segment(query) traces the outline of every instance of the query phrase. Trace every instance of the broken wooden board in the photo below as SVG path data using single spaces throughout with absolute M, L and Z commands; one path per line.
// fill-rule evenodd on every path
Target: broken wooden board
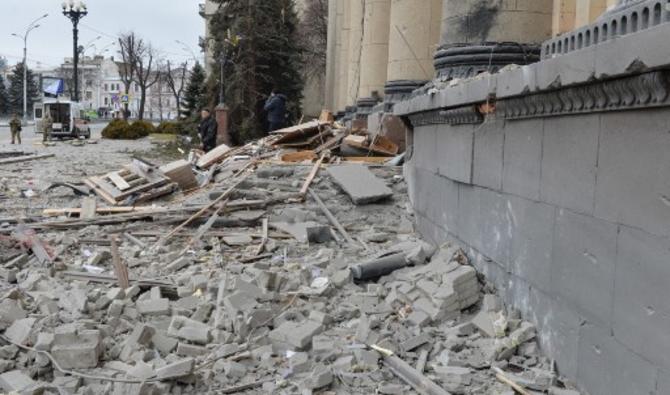
M 0 159 L 0 165 L 5 164 L 10 164 L 30 161 L 42 159 L 50 158 L 55 156 L 55 154 L 43 154 L 41 155 L 32 155 L 13 157 L 2 159 Z
M 179 185 L 180 189 L 187 191 L 198 187 L 198 182 L 192 168 L 192 164 L 185 160 L 179 160 L 167 164 L 160 167 L 159 170 L 168 178 Z
M 142 206 L 131 207 L 121 206 L 114 207 L 97 207 L 95 211 L 97 215 L 111 215 L 147 211 L 159 211 L 164 209 L 160 207 Z M 47 209 L 43 210 L 42 215 L 46 217 L 61 216 L 81 216 L 83 208 L 65 208 L 61 209 Z
M 365 136 L 349 135 L 343 141 L 343 143 L 355 148 L 357 148 L 377 155 L 392 156 L 396 156 L 399 150 L 397 145 L 384 136 L 377 136 L 373 139 L 372 143 L 368 143 L 368 138 Z
M 352 200 L 357 205 L 361 205 L 371 203 L 391 197 L 393 193 L 391 189 L 380 179 L 373 174 L 366 166 L 360 165 L 341 165 L 328 167 L 328 172 L 333 180 Z
M 131 188 L 130 184 L 124 179 L 120 176 L 118 172 L 112 172 L 107 175 L 107 176 L 110 180 L 119 190 L 124 191 Z
M 231 148 L 223 144 L 222 144 L 205 154 L 200 157 L 197 162 L 197 167 L 205 169 L 210 167 L 215 164 L 220 162 L 231 154 Z
M 82 206 L 80 212 L 80 217 L 83 219 L 92 219 L 96 216 L 97 204 L 95 197 L 85 197 L 82 201 Z
M 114 205 L 120 204 L 131 197 L 137 202 L 142 201 L 147 201 L 164 195 L 173 191 L 170 179 L 164 176 L 159 172 L 141 162 L 135 160 L 133 164 L 127 165 L 119 172 L 113 173 L 100 177 L 93 176 L 84 180 L 84 183 L 109 204 Z M 127 184 L 129 188 L 123 190 L 119 188 L 120 182 L 118 179 L 116 183 L 112 180 L 117 176 L 109 176 L 115 174 Z
M 359 163 L 364 163 L 381 164 L 385 163 L 390 160 L 389 159 L 388 157 L 378 157 L 374 156 L 376 157 L 343 157 L 341 158 L 342 162 Z
M 311 161 L 317 158 L 317 156 L 314 151 L 310 150 L 301 151 L 288 153 L 287 153 L 280 156 L 281 161 L 285 162 L 298 163 L 307 161 Z
M 273 134 L 285 136 L 298 133 L 296 134 L 300 135 L 305 132 L 310 130 L 314 130 L 318 131 L 321 126 L 328 125 L 328 123 L 317 120 L 312 121 L 308 122 L 288 127 L 271 132 Z

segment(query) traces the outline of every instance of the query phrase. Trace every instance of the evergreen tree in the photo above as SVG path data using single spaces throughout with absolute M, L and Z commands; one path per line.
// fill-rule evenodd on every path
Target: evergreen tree
M 1 116 L 9 114 L 10 110 L 10 106 L 8 94 L 5 83 L 5 81 L 2 75 L 0 75 L 0 116 Z
M 264 103 L 272 88 L 288 97 L 287 108 L 290 116 L 289 122 L 295 121 L 300 115 L 303 85 L 302 66 L 302 50 L 297 29 L 299 22 L 296 12 L 294 0 L 252 1 L 245 0 L 215 0 L 223 4 L 210 23 L 210 29 L 215 41 L 214 45 L 215 59 L 221 59 L 221 53 L 225 50 L 227 60 L 224 72 L 224 85 L 226 89 L 226 103 L 230 109 L 230 133 L 237 144 L 265 135 L 267 129 L 266 116 L 263 110 Z M 216 72 L 210 77 L 209 92 L 210 103 L 218 103 L 218 80 L 220 73 Z M 217 63 L 214 70 L 221 66 Z
M 17 64 L 9 78 L 10 85 L 8 94 L 11 110 L 21 114 L 23 113 L 23 67 L 24 67 L 23 63 Z M 28 114 L 32 113 L 34 103 L 39 96 L 39 89 L 33 72 L 28 68 L 27 75 L 27 102 Z
M 187 118 L 197 114 L 198 110 L 199 110 L 206 105 L 205 88 L 205 80 L 206 78 L 204 68 L 198 63 L 196 63 L 191 71 L 190 79 L 184 93 L 182 101 L 182 107 L 181 111 L 182 117 Z

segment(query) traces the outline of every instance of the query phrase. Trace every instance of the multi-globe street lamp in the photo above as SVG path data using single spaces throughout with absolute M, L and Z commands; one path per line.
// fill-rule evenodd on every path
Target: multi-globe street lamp
M 73 76 L 74 88 L 73 95 L 74 93 L 73 101 L 78 102 L 79 100 L 78 73 L 79 50 L 78 43 L 78 25 L 81 19 L 87 15 L 88 13 L 87 7 L 84 2 L 79 1 L 70 0 L 62 3 L 63 15 L 70 19 L 73 25 Z
M 24 122 L 27 118 L 27 110 L 28 106 L 27 99 L 27 40 L 30 32 L 40 26 L 37 22 L 49 16 L 46 14 L 38 18 L 29 24 L 23 36 L 12 32 L 12 36 L 16 37 L 23 40 L 24 44 L 23 51 L 23 116 Z

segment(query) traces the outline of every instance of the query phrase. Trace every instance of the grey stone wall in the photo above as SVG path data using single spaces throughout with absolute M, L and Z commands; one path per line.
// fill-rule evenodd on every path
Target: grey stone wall
M 670 107 L 513 120 L 492 117 L 478 125 L 433 124 L 415 127 L 412 138 L 414 142 L 411 158 L 406 166 L 411 198 L 416 212 L 420 231 L 433 242 L 456 241 L 466 249 L 479 269 L 498 286 L 506 300 L 536 322 L 540 330 L 542 346 L 556 360 L 561 373 L 574 381 L 592 395 L 670 394 L 670 153 Z

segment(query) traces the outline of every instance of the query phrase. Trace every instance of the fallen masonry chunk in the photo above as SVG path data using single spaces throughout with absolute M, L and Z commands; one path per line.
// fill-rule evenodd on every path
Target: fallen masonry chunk
M 168 335 L 199 344 L 205 344 L 209 343 L 211 339 L 209 326 L 203 323 L 180 316 L 174 316 L 171 321 L 168 331 Z
M 4 329 L 11 325 L 17 320 L 22 319 L 27 317 L 27 313 L 21 308 L 18 301 L 11 299 L 6 298 L 0 302 L 0 329 Z
M 329 367 L 322 365 L 317 365 L 312 372 L 310 376 L 306 379 L 304 383 L 305 387 L 312 390 L 321 388 L 325 387 L 329 385 L 333 382 L 333 376 L 332 371 Z
M 158 379 L 166 379 L 177 378 L 181 377 L 186 376 L 192 373 L 195 365 L 195 360 L 192 358 L 186 358 L 170 364 L 156 370 L 156 375 Z
M 237 362 L 231 361 L 226 361 L 223 365 L 224 371 L 227 376 L 233 378 L 241 378 L 245 376 L 247 372 L 247 370 L 245 366 Z
M 167 315 L 170 313 L 170 309 L 169 300 L 165 298 L 160 299 L 152 299 L 139 301 L 138 300 L 136 304 L 137 310 L 140 314 L 145 315 L 154 316 Z
M 307 372 L 311 367 L 309 360 L 309 354 L 302 352 L 297 352 L 292 355 L 288 360 L 292 373 L 297 374 Z
M 21 345 L 25 345 L 29 338 L 31 333 L 32 328 L 36 321 L 36 318 L 26 318 L 15 321 L 5 332 L 5 336 L 15 343 Z
M 55 334 L 47 333 L 43 333 L 38 333 L 38 337 L 35 345 L 34 348 L 39 351 L 50 351 L 52 346 L 53 346 L 55 336 L 53 335 Z
M 448 391 L 459 393 L 464 393 L 466 389 L 472 382 L 472 371 L 467 368 L 447 366 L 434 366 L 433 369 L 440 379 Z
M 323 330 L 323 326 L 316 322 L 311 321 L 307 321 L 297 324 L 290 321 L 286 321 L 277 328 L 270 332 L 269 336 L 271 340 L 286 343 L 298 349 L 303 349 L 311 343 L 313 337 Z
M 367 167 L 360 165 L 342 165 L 340 166 L 333 166 L 328 169 L 328 172 L 331 176 L 336 184 L 340 186 L 356 205 L 361 205 L 375 202 L 392 196 L 393 192 L 387 187 L 385 183 L 374 175 Z
M 492 338 L 495 337 L 496 334 L 494 326 L 492 314 L 483 310 L 482 310 L 472 319 L 471 323 L 485 335 Z
M 577 391 L 567 389 L 563 389 L 555 387 L 551 387 L 549 390 L 549 395 L 579 395 L 581 394 Z
M 378 386 L 377 391 L 379 394 L 388 395 L 400 395 L 404 394 L 406 390 L 405 386 L 397 384 L 387 383 L 383 383 Z
M 182 343 L 178 343 L 176 353 L 181 356 L 190 357 L 195 357 L 206 354 L 210 351 L 205 347 L 193 345 Z
M 56 329 L 54 339 L 54 345 L 51 352 L 53 356 L 62 368 L 67 369 L 78 369 L 93 368 L 97 367 L 100 356 L 102 352 L 102 344 L 100 332 L 97 330 L 85 330 L 79 331 L 69 327 L 61 327 Z
M 156 332 L 155 328 L 145 324 L 143 324 L 136 327 L 130 335 L 126 339 L 119 357 L 122 360 L 126 361 L 130 359 L 133 353 L 137 351 L 140 346 L 147 346 L 150 344 L 151 340 Z
M 306 228 L 307 236 L 307 240 L 311 243 L 315 243 L 319 244 L 322 243 L 326 243 L 332 240 L 332 234 L 330 226 L 320 225 L 315 226 L 311 226 Z
M 19 370 L 14 370 L 0 374 L 0 388 L 1 388 L 8 393 L 33 394 L 41 393 L 41 390 L 36 382 Z

